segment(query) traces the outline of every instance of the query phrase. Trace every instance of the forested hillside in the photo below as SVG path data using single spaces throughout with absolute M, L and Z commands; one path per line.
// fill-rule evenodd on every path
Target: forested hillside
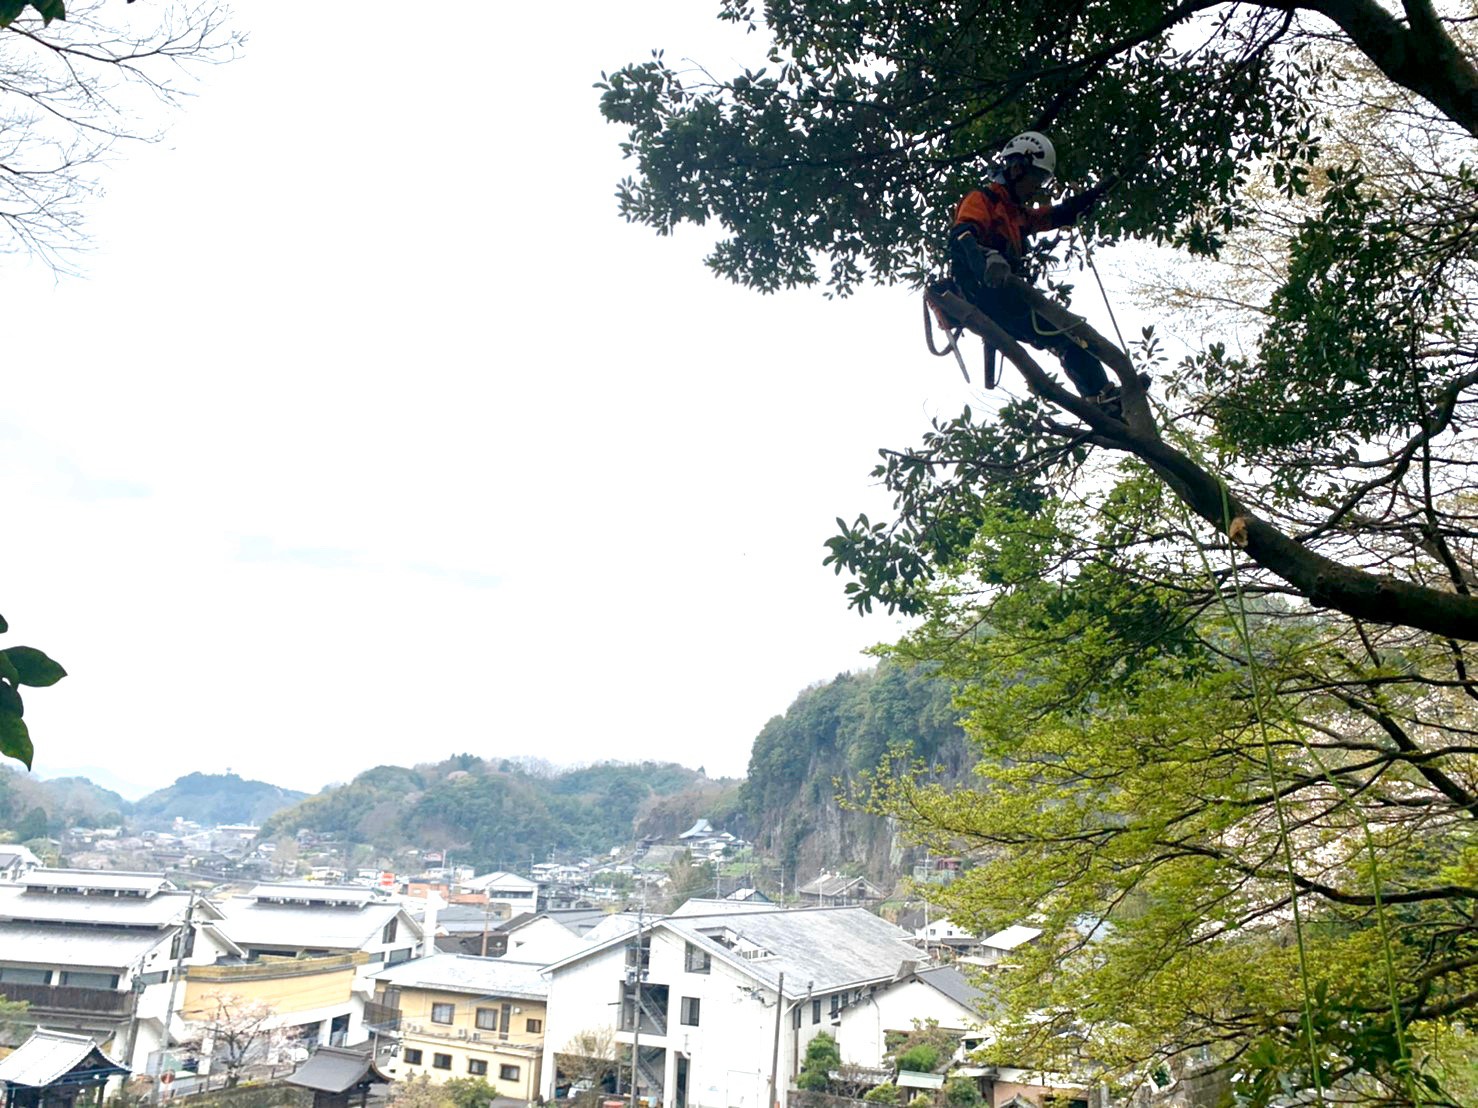
M 109 826 L 119 824 L 130 805 L 121 795 L 93 784 L 86 778 L 70 777 L 47 780 L 0 765 L 0 831 L 11 832 L 20 841 L 57 833 L 65 828 L 77 826 Z
M 361 773 L 346 785 L 331 787 L 274 816 L 263 826 L 265 835 L 291 834 L 302 828 L 387 851 L 406 845 L 447 847 L 464 860 L 482 866 L 526 867 L 531 859 L 543 860 L 555 852 L 595 853 L 632 840 L 637 822 L 666 801 L 668 814 L 693 808 L 692 798 L 723 794 L 723 782 L 712 782 L 699 771 L 668 763 L 602 764 L 564 771 L 508 760 L 493 762 L 466 753 L 442 762 L 413 767 L 379 766 Z
M 823 870 L 862 866 L 874 880 L 897 877 L 905 846 L 888 820 L 840 806 L 835 797 L 854 788 L 863 774 L 876 768 L 892 747 L 907 746 L 916 758 L 940 767 L 945 778 L 959 778 L 974 759 L 958 725 L 949 686 L 926 669 L 885 662 L 866 672 L 844 674 L 803 691 L 784 714 L 770 719 L 755 739 L 741 796 L 752 839 L 802 883 Z
M 142 825 L 167 823 L 178 817 L 207 826 L 226 824 L 257 823 L 304 798 L 308 794 L 226 772 L 222 774 L 192 773 L 177 779 L 174 784 L 146 795 L 132 806 L 131 815 Z

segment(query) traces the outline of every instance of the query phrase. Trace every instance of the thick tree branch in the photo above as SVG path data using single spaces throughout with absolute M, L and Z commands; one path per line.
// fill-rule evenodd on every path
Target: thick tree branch
M 1478 136 L 1478 71 L 1435 19 L 1423 18 L 1418 4 L 1409 28 L 1374 0 L 1314 0 L 1306 8 L 1322 14 L 1338 25 L 1388 79 L 1422 96 L 1474 136 Z
M 1097 442 L 1134 455 L 1156 472 L 1194 513 L 1242 547 L 1254 562 L 1286 581 L 1315 606 L 1332 608 L 1368 622 L 1411 627 L 1458 640 L 1478 641 L 1478 598 L 1452 593 L 1343 565 L 1306 547 L 1252 512 L 1224 481 L 1161 438 L 1127 356 L 1086 324 L 1021 280 L 1011 278 L 1036 311 L 1059 326 L 1072 319 L 1072 336 L 1117 372 L 1123 387 L 1124 420 L 1112 417 L 1099 406 L 1072 394 L 1047 373 L 1015 339 L 961 297 L 945 294 L 940 302 L 955 319 L 987 340 L 1019 369 L 1033 392 L 1089 425 Z

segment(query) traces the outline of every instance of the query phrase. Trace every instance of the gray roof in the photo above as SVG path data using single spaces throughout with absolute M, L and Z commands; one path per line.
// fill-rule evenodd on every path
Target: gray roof
M 35 869 L 18 880 L 20 884 L 30 887 L 82 888 L 98 893 L 115 893 L 124 892 L 149 896 L 165 889 L 173 888 L 162 872 L 104 871 L 52 868 Z
M 360 950 L 373 940 L 378 940 L 379 934 L 390 920 L 399 916 L 403 925 L 411 926 L 415 938 L 421 935 L 420 925 L 394 903 L 374 903 L 362 907 L 326 905 L 280 905 L 235 898 L 221 903 L 224 916 L 218 928 L 236 944 L 296 949 Z
M 788 998 L 804 997 L 808 990 L 824 993 L 847 987 L 893 980 L 905 964 L 916 965 L 920 955 L 907 933 L 859 906 L 815 909 L 723 912 L 710 915 L 666 917 L 648 926 L 668 930 L 738 967 L 771 990 L 777 987 L 780 972 L 785 974 Z M 550 965 L 553 972 L 625 940 L 620 934 Z M 726 936 L 765 952 L 759 957 L 742 957 L 718 940 Z
M 162 891 L 150 896 L 115 896 L 104 893 L 85 894 L 51 893 L 39 887 L 27 887 L 28 875 L 16 884 L 0 885 L 0 920 L 23 920 L 80 923 L 97 926 L 122 926 L 159 929 L 181 921 L 191 901 L 191 894 L 177 891 Z M 202 919 L 217 919 L 218 913 L 212 902 L 196 898 L 197 912 Z
M 254 886 L 247 895 L 260 901 L 311 902 L 353 905 L 365 905 L 376 899 L 373 890 L 366 886 L 348 886 L 302 882 L 284 882 L 280 883 L 264 883 Z
M 291 1075 L 286 1078 L 288 1084 L 330 1093 L 342 1093 L 354 1087 L 367 1077 L 373 1083 L 388 1083 L 390 1079 L 376 1068 L 369 1053 L 343 1047 L 321 1046 Z
M 506 958 L 485 958 L 464 954 L 441 953 L 405 962 L 374 975 L 376 980 L 404 988 L 421 988 L 470 993 L 480 996 L 544 1000 L 550 988 L 539 963 L 512 961 Z
M 975 985 L 956 966 L 939 966 L 916 971 L 915 978 L 932 987 L 945 996 L 973 1013 L 982 1013 L 990 1003 L 990 995 Z
M 822 873 L 812 881 L 800 887 L 797 892 L 802 895 L 813 895 L 823 897 L 850 896 L 857 898 L 876 899 L 883 895 L 881 891 L 864 877 L 852 877 L 834 874 Z
M 0 1061 L 0 1082 L 36 1088 L 51 1084 L 84 1062 L 90 1062 L 88 1068 L 100 1079 L 115 1073 L 121 1074 L 130 1072 L 101 1053 L 90 1036 L 37 1028 L 23 1044 Z
M 679 917 L 765 911 L 772 911 L 777 908 L 772 902 L 757 900 L 739 900 L 690 897 L 671 914 Z
M 137 962 L 140 957 L 169 938 L 164 932 L 118 928 L 70 927 L 64 925 L 0 921 L 0 961 L 114 969 L 121 970 Z
M 438 928 L 443 929 L 449 934 L 481 933 L 485 928 L 491 933 L 500 930 L 505 922 L 492 912 L 490 906 L 476 905 L 451 905 L 437 912 L 436 921 Z

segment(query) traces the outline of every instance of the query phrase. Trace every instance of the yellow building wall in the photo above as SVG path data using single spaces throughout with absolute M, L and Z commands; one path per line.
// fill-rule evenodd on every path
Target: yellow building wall
M 238 966 L 188 966 L 181 1014 L 186 1020 L 199 1021 L 211 1018 L 216 1010 L 215 996 L 228 996 L 246 1003 L 262 1003 L 282 1016 L 348 1004 L 351 1000 L 356 967 L 366 957 L 361 954 L 298 959 L 267 959 Z
M 486 997 L 402 987 L 400 1000 L 401 1020 L 401 1052 L 389 1070 L 400 1080 L 425 1074 L 438 1084 L 450 1079 L 483 1076 L 503 1096 L 532 1101 L 538 1093 L 546 1014 L 545 1002 L 508 998 Z M 489 1009 L 496 1014 L 505 1002 L 514 1008 L 507 1040 L 502 1040 L 499 1031 L 476 1027 L 477 1008 Z M 453 1016 L 451 1024 L 432 1022 L 433 1004 L 452 1004 Z M 487 1074 L 477 1076 L 469 1071 L 469 1062 L 475 1060 L 487 1062 Z M 421 1062 L 412 1064 L 406 1060 L 406 1050 L 421 1050 Z M 437 1053 L 449 1056 L 449 1069 L 434 1065 Z M 501 1077 L 503 1066 L 517 1067 L 517 1079 Z M 537 1021 L 539 1031 L 528 1031 L 529 1020 Z

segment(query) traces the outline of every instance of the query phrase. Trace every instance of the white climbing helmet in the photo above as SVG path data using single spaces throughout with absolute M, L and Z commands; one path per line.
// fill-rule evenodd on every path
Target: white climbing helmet
M 1041 133 L 1033 131 L 1026 131 L 1017 135 L 1004 146 L 1000 153 L 1000 160 L 1004 163 L 1006 159 L 1014 155 L 1026 157 L 1031 165 L 1039 169 L 1048 178 L 1055 174 L 1056 162 L 1055 150 L 1049 139 Z

